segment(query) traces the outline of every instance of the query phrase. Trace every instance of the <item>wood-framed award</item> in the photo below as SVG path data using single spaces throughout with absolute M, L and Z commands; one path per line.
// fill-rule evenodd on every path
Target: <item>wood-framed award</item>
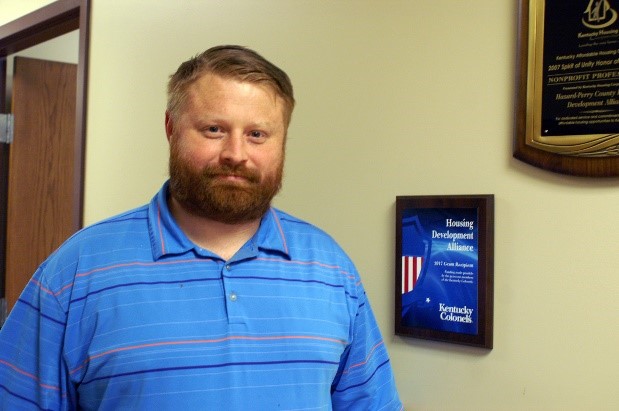
M 513 152 L 514 157 L 537 167 L 564 174 L 589 177 L 619 177 L 619 0 L 589 0 L 575 1 L 553 0 L 520 0 L 516 121 Z
M 493 342 L 493 287 L 494 195 L 448 195 L 444 196 L 396 196 L 395 305 L 395 334 L 405 336 L 461 344 L 491 349 Z

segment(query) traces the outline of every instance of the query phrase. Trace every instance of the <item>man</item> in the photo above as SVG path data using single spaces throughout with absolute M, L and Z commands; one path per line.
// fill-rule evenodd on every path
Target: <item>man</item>
M 169 82 L 165 127 L 170 146 L 170 179 L 148 205 L 86 228 L 73 236 L 40 266 L 0 332 L 0 403 L 3 409 L 154 409 L 263 410 L 292 409 L 401 410 L 385 347 L 354 265 L 339 247 L 326 233 L 269 205 L 281 186 L 286 136 L 294 104 L 292 87 L 286 74 L 251 50 L 236 46 L 222 46 L 211 49 L 181 65 Z

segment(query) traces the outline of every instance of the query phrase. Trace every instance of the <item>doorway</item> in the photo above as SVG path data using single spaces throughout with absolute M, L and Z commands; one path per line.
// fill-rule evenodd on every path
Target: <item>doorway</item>
M 75 116 L 71 151 L 64 156 L 69 156 L 73 167 L 70 177 L 71 193 L 63 199 L 64 206 L 69 207 L 70 213 L 68 224 L 71 233 L 82 227 L 83 203 L 83 175 L 84 161 L 86 101 L 88 58 L 90 0 L 59 0 L 0 27 L 0 114 L 9 112 L 6 102 L 7 84 L 7 60 L 8 56 L 75 30 L 79 30 L 78 62 L 75 71 L 77 79 L 75 83 Z M 6 298 L 7 280 L 14 281 L 6 273 L 8 259 L 15 258 L 8 254 L 7 234 L 8 220 L 7 208 L 9 193 L 12 189 L 9 184 L 11 145 L 3 142 L 0 146 L 0 327 L 7 315 L 7 302 Z M 39 259 L 34 253 L 26 258 Z M 33 244 L 33 247 L 39 247 L 41 244 Z M 32 222 L 35 227 L 39 222 Z M 49 244 L 42 245 L 48 248 Z

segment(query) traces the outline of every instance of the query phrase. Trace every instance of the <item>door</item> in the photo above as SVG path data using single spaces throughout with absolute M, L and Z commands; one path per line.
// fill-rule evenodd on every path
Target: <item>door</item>
M 74 226 L 74 198 L 80 195 L 79 188 L 74 186 L 75 160 L 76 95 L 77 75 L 77 65 L 20 57 L 16 57 L 14 65 L 12 103 L 14 135 L 10 148 L 8 179 L 5 295 L 9 312 L 39 264 L 78 228 Z

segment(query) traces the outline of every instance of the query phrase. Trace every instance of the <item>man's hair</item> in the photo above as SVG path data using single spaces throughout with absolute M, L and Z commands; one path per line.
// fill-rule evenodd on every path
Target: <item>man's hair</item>
M 245 47 L 234 45 L 224 45 L 210 48 L 202 53 L 182 63 L 174 74 L 170 76 L 167 92 L 168 92 L 167 111 L 173 117 L 177 117 L 181 110 L 186 98 L 188 87 L 201 76 L 207 73 L 211 73 L 226 78 L 231 78 L 239 81 L 266 85 L 284 100 L 284 118 L 286 126 L 289 124 L 295 103 L 291 81 L 286 73 L 254 51 Z

